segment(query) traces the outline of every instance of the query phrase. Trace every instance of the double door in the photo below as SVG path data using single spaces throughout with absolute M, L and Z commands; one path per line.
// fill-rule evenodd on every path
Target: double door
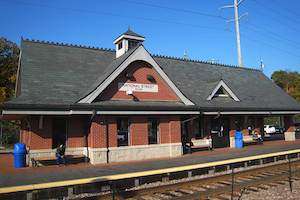
M 212 144 L 212 148 L 220 148 L 229 147 L 229 118 L 223 117 L 225 118 L 221 117 L 216 119 L 211 122 L 211 132 Z

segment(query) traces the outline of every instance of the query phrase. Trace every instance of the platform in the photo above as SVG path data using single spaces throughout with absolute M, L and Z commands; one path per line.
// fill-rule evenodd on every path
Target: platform
M 8 152 L 0 152 L 0 176 L 1 174 L 0 189 L 3 189 L 8 187 L 47 183 L 58 182 L 63 181 L 83 179 L 102 177 L 106 177 L 114 175 L 118 175 L 122 178 L 122 174 L 135 173 L 143 174 L 148 171 L 161 169 L 174 168 L 179 168 L 185 166 L 233 159 L 279 152 L 300 149 L 300 135 L 297 134 L 295 141 L 285 141 L 283 135 L 275 135 L 267 138 L 263 144 L 259 146 L 254 144 L 248 145 L 241 149 L 231 148 L 222 148 L 211 150 L 199 151 L 173 158 L 167 158 L 138 161 L 117 163 L 112 163 L 96 165 L 91 165 L 90 163 L 68 164 L 64 168 L 62 165 L 58 167 L 54 165 L 37 167 L 33 168 L 32 167 L 14 168 L 14 158 L 12 154 Z

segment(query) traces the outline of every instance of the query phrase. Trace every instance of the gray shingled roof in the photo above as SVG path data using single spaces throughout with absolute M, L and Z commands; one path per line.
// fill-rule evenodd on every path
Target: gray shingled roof
M 154 57 L 155 61 L 162 67 L 164 71 L 184 94 L 201 109 L 205 110 L 210 109 L 229 110 L 227 109 L 249 110 L 300 110 L 300 104 L 283 91 L 282 89 L 260 71 L 257 70 L 220 65 L 214 64 L 161 57 Z M 210 93 L 218 83 L 221 78 L 241 101 L 237 102 L 230 98 L 214 98 L 208 102 L 206 99 Z
M 122 56 L 116 59 L 115 51 L 54 44 L 43 43 L 28 41 L 22 41 L 21 46 L 22 51 L 21 62 L 21 89 L 22 95 L 4 104 L 4 106 L 35 106 L 44 107 L 52 105 L 57 106 L 94 107 L 135 107 L 144 108 L 148 107 L 164 109 L 175 108 L 181 109 L 185 108 L 190 110 L 191 108 L 198 109 L 202 111 L 209 110 L 300 110 L 300 104 L 294 100 L 260 71 L 256 70 L 219 65 L 186 60 L 154 56 L 153 58 L 173 82 L 186 97 L 196 104 L 196 106 L 185 106 L 181 103 L 177 102 L 164 102 L 152 103 L 148 101 L 134 101 L 130 102 L 120 100 L 100 101 L 87 105 L 83 104 L 77 105 L 76 102 L 91 92 L 107 78 L 134 50 L 129 51 Z M 228 85 L 231 90 L 241 101 L 237 102 L 230 98 L 224 98 L 220 97 L 207 101 L 206 99 L 211 92 L 221 79 Z
M 123 35 L 125 35 L 139 37 L 146 38 L 140 35 L 135 33 L 129 29 L 127 31 L 118 37 L 118 38 Z
M 21 82 L 22 86 L 21 91 L 21 98 L 19 97 L 7 103 L 24 104 L 40 104 L 69 105 L 73 103 L 85 94 L 88 90 L 107 68 L 111 62 L 115 59 L 115 52 L 110 50 L 91 49 L 83 47 L 76 47 L 64 45 L 42 43 L 27 41 L 22 41 L 21 46 L 22 55 L 21 56 Z

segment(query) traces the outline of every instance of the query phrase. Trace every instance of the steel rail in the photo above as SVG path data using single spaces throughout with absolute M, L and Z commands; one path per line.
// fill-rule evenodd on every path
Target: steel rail
M 87 198 L 90 200 L 99 200 L 97 199 L 106 200 L 110 200 L 114 198 L 119 199 L 123 199 L 132 197 L 133 198 L 139 196 L 147 195 L 151 194 L 160 193 L 163 191 L 172 191 L 177 190 L 181 188 L 187 188 L 194 185 L 202 185 L 206 183 L 217 182 L 227 180 L 232 180 L 232 173 L 228 174 L 222 175 L 201 179 L 167 185 L 160 186 L 151 188 L 147 188 L 138 190 L 128 191 L 115 192 L 114 194 L 108 194 L 103 196 L 93 197 Z M 215 189 L 209 189 L 205 191 L 197 192 L 193 194 L 184 195 L 181 197 L 173 197 L 172 199 L 180 200 L 181 199 L 188 199 L 186 200 L 221 194 L 228 192 L 231 192 L 232 188 L 232 184 L 227 186 L 219 187 Z M 268 182 L 288 177 L 290 176 L 290 172 L 286 172 L 285 173 L 273 175 L 268 177 L 256 179 L 256 180 L 247 181 L 243 183 L 235 183 L 233 189 L 235 190 L 242 189 Z M 242 177 L 243 177 L 268 171 L 283 168 L 288 168 L 290 163 L 282 163 L 274 165 L 262 167 L 255 169 L 251 169 L 246 171 L 236 172 L 234 174 L 236 179 Z M 290 166 L 299 166 L 300 161 L 292 161 Z M 296 176 L 300 174 L 300 170 L 291 172 L 292 176 Z

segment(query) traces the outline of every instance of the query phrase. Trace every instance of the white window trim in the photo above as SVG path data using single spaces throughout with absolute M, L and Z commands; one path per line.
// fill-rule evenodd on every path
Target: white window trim
M 240 100 L 226 84 L 222 79 L 216 86 L 211 93 L 207 98 L 206 100 L 212 100 L 214 96 L 215 97 L 230 97 L 235 101 L 239 102 Z M 217 94 L 218 91 L 222 86 L 226 91 L 228 94 L 229 95 L 225 94 Z

